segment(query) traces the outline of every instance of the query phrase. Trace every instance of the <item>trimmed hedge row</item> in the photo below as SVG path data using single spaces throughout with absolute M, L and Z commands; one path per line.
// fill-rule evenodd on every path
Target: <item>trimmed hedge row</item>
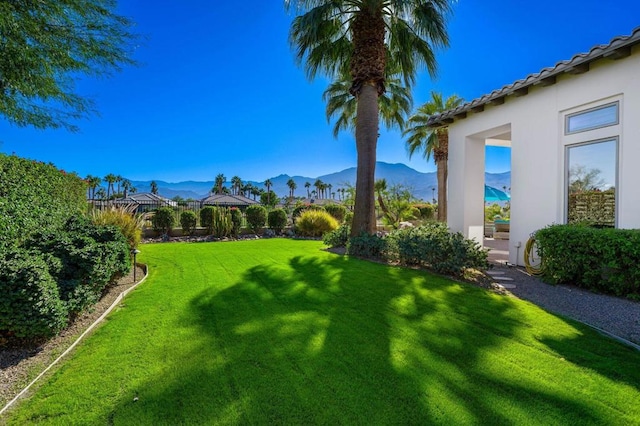
M 10 247 L 0 258 L 0 334 L 24 338 L 39 338 L 54 335 L 67 324 L 68 319 L 97 302 L 108 284 L 114 279 L 129 272 L 131 265 L 129 245 L 123 234 L 115 226 L 96 226 L 87 217 L 77 216 L 70 219 L 61 229 L 44 231 L 34 235 L 21 248 Z
M 460 233 L 451 233 L 445 223 L 433 222 L 418 227 L 396 230 L 385 236 L 365 235 L 358 237 L 351 237 L 347 245 L 347 254 L 396 262 L 405 265 L 413 265 L 423 266 L 438 273 L 457 276 L 463 275 L 464 271 L 469 268 L 484 269 L 489 268 L 487 252 L 475 241 L 467 239 Z
M 546 281 L 556 284 L 571 284 L 594 291 L 621 296 L 629 296 L 640 299 L 640 230 L 606 229 L 598 229 L 582 225 L 552 225 L 536 232 L 535 237 L 539 254 L 544 262 L 543 277 Z
M 68 218 L 77 213 L 86 211 L 87 206 L 86 197 L 86 183 L 76 175 L 59 170 L 53 165 L 21 158 L 14 155 L 0 154 L 0 253 L 10 246 L 18 246 L 29 237 L 32 232 L 43 229 L 54 229 L 62 226 Z

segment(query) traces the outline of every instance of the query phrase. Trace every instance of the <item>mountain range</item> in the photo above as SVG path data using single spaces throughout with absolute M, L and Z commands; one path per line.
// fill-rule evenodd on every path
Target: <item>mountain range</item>
M 437 180 L 435 172 L 426 173 L 420 172 L 401 163 L 393 164 L 382 162 L 376 162 L 376 179 L 386 179 L 388 186 L 401 185 L 409 189 L 416 198 L 429 201 L 433 198 L 437 198 Z M 313 184 L 318 179 L 327 184 L 332 185 L 332 193 L 342 187 L 355 186 L 356 174 L 356 168 L 352 167 L 341 171 L 317 177 L 291 176 L 284 174 L 271 178 L 272 185 L 271 189 L 280 197 L 288 196 L 289 192 L 287 181 L 292 178 L 296 183 L 297 187 L 294 193 L 297 196 L 307 196 L 307 190 L 304 185 L 307 181 L 311 184 L 310 191 L 314 189 Z M 199 199 L 208 196 L 214 185 L 214 181 L 186 181 L 174 183 L 156 180 L 159 195 L 169 198 L 177 197 Z M 510 187 L 510 171 L 501 173 L 485 173 L 485 183 L 500 190 Z M 151 181 L 132 181 L 138 192 L 150 192 Z M 248 181 L 259 188 L 265 189 L 264 182 Z M 230 176 L 227 176 L 226 187 L 230 186 Z

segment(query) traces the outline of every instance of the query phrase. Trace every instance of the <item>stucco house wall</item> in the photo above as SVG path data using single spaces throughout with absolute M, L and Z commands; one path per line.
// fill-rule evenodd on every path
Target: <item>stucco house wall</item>
M 640 44 L 631 46 L 629 55 L 616 60 L 604 58 L 590 63 L 588 71 L 575 75 L 567 73 L 558 74 L 555 83 L 545 87 L 541 84 L 530 85 L 525 93 L 509 94 L 500 105 L 483 104 L 483 111 L 469 111 L 449 124 L 448 224 L 453 231 L 460 231 L 469 236 L 471 227 L 483 226 L 485 144 L 503 141 L 511 146 L 511 197 L 510 262 L 523 265 L 523 248 L 531 233 L 552 223 L 566 223 L 567 184 L 566 149 L 567 145 L 618 137 L 617 222 L 617 228 L 640 228 Z M 565 136 L 565 115 L 606 104 L 619 101 L 619 124 Z

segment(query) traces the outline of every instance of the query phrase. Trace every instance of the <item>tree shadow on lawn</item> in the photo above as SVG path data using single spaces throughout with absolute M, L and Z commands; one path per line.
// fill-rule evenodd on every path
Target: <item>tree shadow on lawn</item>
M 329 254 L 325 256 L 293 257 L 287 266 L 260 265 L 248 270 L 238 283 L 223 290 L 209 288 L 194 298 L 184 320 L 185 327 L 197 327 L 205 336 L 205 343 L 188 355 L 180 365 L 167 366 L 168 375 L 141 386 L 139 402 L 121 401 L 110 420 L 134 419 L 143 423 L 219 423 L 354 424 L 511 423 L 516 419 L 571 419 L 581 423 L 601 423 L 599 413 L 579 399 L 508 376 L 498 376 L 487 368 L 486 360 L 497 349 L 519 339 L 523 325 L 521 315 L 511 299 L 426 274 Z

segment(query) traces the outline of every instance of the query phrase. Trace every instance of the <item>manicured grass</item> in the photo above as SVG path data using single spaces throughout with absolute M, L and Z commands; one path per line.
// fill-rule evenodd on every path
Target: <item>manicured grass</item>
M 319 242 L 276 239 L 247 242 L 145 245 L 139 259 L 150 266 L 150 275 L 50 379 L 8 416 L 8 423 L 97 424 L 601 424 L 638 424 L 640 417 L 640 354 L 573 322 L 555 317 L 528 303 L 418 271 L 395 268 L 323 252 Z

